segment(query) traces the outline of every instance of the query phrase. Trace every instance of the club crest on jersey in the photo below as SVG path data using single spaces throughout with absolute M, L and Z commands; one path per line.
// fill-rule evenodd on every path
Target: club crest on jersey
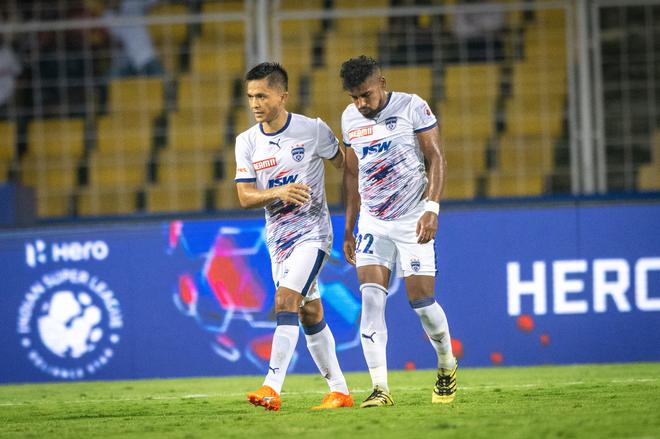
M 395 129 L 396 127 L 397 121 L 397 117 L 390 117 L 385 120 L 386 128 L 391 131 Z
M 304 157 L 304 148 L 300 147 L 296 147 L 291 150 L 291 152 L 292 156 L 295 161 L 298 162 L 302 161 Z
M 414 272 L 418 272 L 420 270 L 421 264 L 419 259 L 411 259 L 411 260 L 410 264 L 412 269 Z

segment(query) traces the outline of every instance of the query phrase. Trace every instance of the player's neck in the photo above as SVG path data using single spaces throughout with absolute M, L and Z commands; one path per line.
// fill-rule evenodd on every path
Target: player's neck
M 262 122 L 261 124 L 263 132 L 268 134 L 277 132 L 281 130 L 285 125 L 287 121 L 288 117 L 288 112 L 283 108 L 277 117 L 269 122 Z

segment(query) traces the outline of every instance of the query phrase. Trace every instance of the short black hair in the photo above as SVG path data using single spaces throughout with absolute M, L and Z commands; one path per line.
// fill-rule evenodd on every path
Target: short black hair
M 375 73 L 380 70 L 380 64 L 374 59 L 364 55 L 362 55 L 356 58 L 351 58 L 342 64 L 340 72 L 340 76 L 345 90 L 350 90 L 359 86 Z
M 264 62 L 257 65 L 248 71 L 245 77 L 245 81 L 258 80 L 266 78 L 268 79 L 268 85 L 271 87 L 278 86 L 282 87 L 285 91 L 288 91 L 288 74 L 284 68 L 279 63 L 273 62 Z

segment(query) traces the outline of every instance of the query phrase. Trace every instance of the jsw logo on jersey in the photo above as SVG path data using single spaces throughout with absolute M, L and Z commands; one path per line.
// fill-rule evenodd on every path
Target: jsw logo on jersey
M 366 146 L 362 148 L 362 155 L 361 159 L 365 158 L 368 155 L 374 153 L 379 153 L 388 150 L 390 146 L 392 141 L 384 141 L 386 142 L 377 143 L 372 145 Z
M 298 174 L 292 175 L 284 175 L 282 176 L 281 174 L 276 177 L 272 179 L 269 180 L 268 185 L 269 188 L 286 185 L 286 184 L 295 183 L 298 177 Z

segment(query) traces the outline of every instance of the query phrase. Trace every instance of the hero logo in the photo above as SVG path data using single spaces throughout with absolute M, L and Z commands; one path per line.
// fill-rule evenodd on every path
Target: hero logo
M 555 260 L 548 264 L 544 261 L 534 261 L 531 266 L 521 267 L 521 263 L 517 261 L 506 263 L 508 314 L 512 316 L 520 315 L 523 301 L 530 302 L 534 315 L 544 315 L 548 313 L 548 298 L 552 299 L 551 312 L 555 314 L 587 314 L 590 308 L 596 313 L 605 313 L 611 308 L 619 312 L 631 312 L 633 308 L 645 312 L 660 312 L 660 285 L 657 281 L 660 277 L 660 257 L 644 257 L 631 261 L 621 258 L 595 259 L 591 261 L 582 259 L 568 260 Z
M 377 143 L 367 146 L 363 147 L 362 150 L 363 153 L 361 159 L 365 158 L 368 155 L 374 153 L 379 153 L 388 150 L 391 144 L 391 141 L 384 141 L 386 142 Z
M 274 178 L 269 180 L 268 185 L 269 188 L 286 185 L 286 184 L 295 183 L 298 177 L 298 174 L 292 175 L 285 175 L 289 172 L 286 171 L 279 174 Z
M 17 329 L 22 347 L 27 350 L 27 358 L 36 368 L 55 378 L 71 380 L 82 379 L 95 373 L 109 362 L 115 354 L 115 347 L 120 340 L 120 331 L 123 326 L 123 317 L 119 302 L 108 284 L 84 270 L 70 269 L 61 269 L 42 276 L 29 287 L 18 310 Z
M 106 259 L 109 253 L 109 246 L 103 241 L 98 241 L 51 243 L 49 249 L 47 244 L 42 240 L 35 240 L 34 243 L 25 243 L 26 257 L 26 264 L 33 268 L 40 264 L 46 264 L 49 260 L 53 262 L 73 262 L 93 260 L 100 261 Z

